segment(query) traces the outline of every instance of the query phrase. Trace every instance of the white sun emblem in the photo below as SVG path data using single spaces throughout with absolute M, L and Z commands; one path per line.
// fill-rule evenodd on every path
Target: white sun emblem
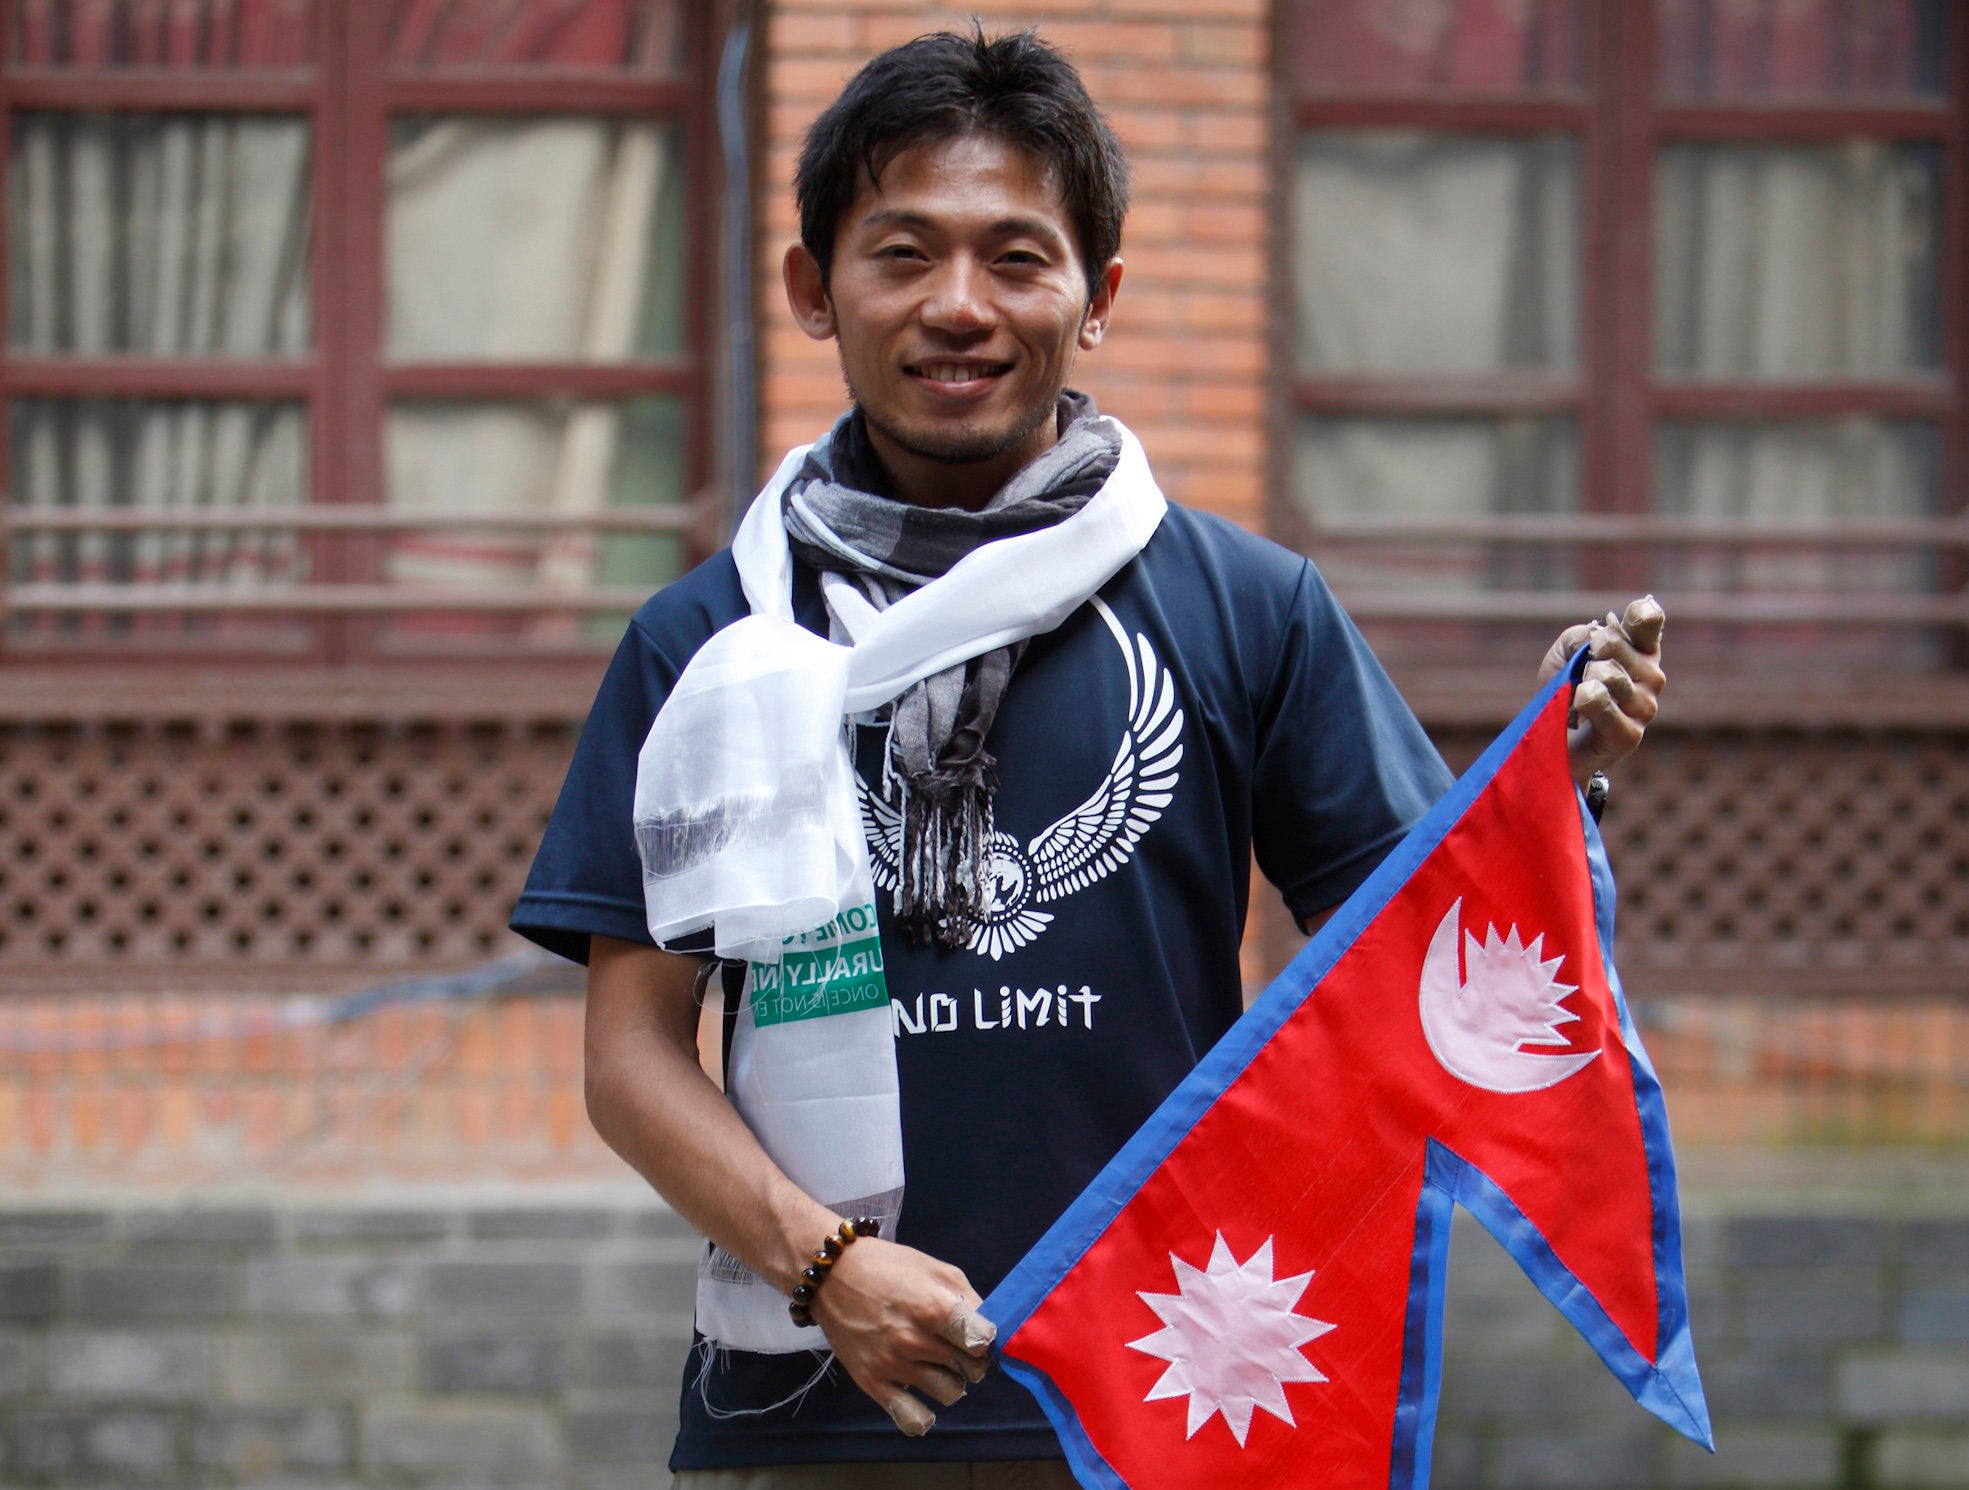
M 1127 1346 L 1170 1363 L 1144 1401 L 1188 1396 L 1187 1437 L 1193 1437 L 1212 1415 L 1220 1412 L 1240 1447 L 1245 1444 L 1254 1410 L 1258 1407 L 1296 1427 L 1284 1390 L 1285 1382 L 1323 1383 L 1328 1378 L 1303 1355 L 1300 1347 L 1334 1329 L 1333 1324 L 1293 1312 L 1314 1272 L 1274 1280 L 1271 1237 L 1243 1264 L 1238 1264 L 1219 1232 L 1205 1270 L 1170 1254 L 1180 1292 L 1175 1294 L 1138 1293 L 1166 1327 Z

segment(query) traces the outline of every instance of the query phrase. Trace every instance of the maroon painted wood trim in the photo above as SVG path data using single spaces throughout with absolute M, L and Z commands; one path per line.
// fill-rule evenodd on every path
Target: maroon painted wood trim
M 1475 133 L 1582 133 L 1588 126 L 1590 108 L 1584 98 L 1525 99 L 1431 94 L 1378 96 L 1300 95 L 1293 107 L 1293 122 L 1301 129 L 1338 128 L 1394 128 Z
M 1870 519 L 1783 525 L 1670 518 L 1645 515 L 1588 515 L 1572 518 L 1523 515 L 1412 520 L 1362 518 L 1306 520 L 1306 528 L 1316 542 L 1394 544 L 1494 542 L 1549 547 L 1634 544 L 1713 549 L 1969 549 L 1969 519 Z
M 7 610 L 13 613 L 335 615 L 380 616 L 400 612 L 543 612 L 632 612 L 650 597 L 644 586 L 593 586 L 575 592 L 536 586 L 516 586 L 479 590 L 403 585 L 348 583 L 269 586 L 252 590 L 170 585 L 35 582 L 13 586 L 7 593 Z
M 21 111 L 172 112 L 303 112 L 310 108 L 316 95 L 316 74 L 306 71 L 260 74 L 179 71 L 159 72 L 92 72 L 10 69 L 8 93 L 10 107 Z
M 1796 624 L 1842 628 L 1858 626 L 1969 626 L 1969 595 L 1874 592 L 1781 592 L 1742 594 L 1665 590 L 1661 601 L 1678 624 Z M 1348 612 L 1359 621 L 1523 622 L 1563 626 L 1585 617 L 1619 610 L 1633 597 L 1630 588 L 1538 591 L 1488 591 L 1457 594 L 1432 590 L 1372 591 L 1335 587 Z
M 1652 132 L 1658 139 L 1829 141 L 1861 136 L 1895 140 L 1940 140 L 1949 133 L 1952 111 L 1946 103 L 1922 105 L 1899 100 L 1869 105 L 1843 100 L 1836 106 L 1818 107 L 1751 104 L 1666 104 L 1652 110 Z
M 650 118 L 686 114 L 697 91 L 685 80 L 624 77 L 594 72 L 546 72 L 532 70 L 436 76 L 396 74 L 378 77 L 377 90 L 385 111 L 392 114 L 569 114 Z
M 1865 415 L 1893 419 L 1945 419 L 1955 415 L 1957 402 L 1949 378 L 1936 377 L 1894 382 L 1825 382 L 1772 384 L 1693 380 L 1657 381 L 1649 396 L 1650 407 L 1658 418 L 1694 421 L 1824 419 L 1848 415 Z
M 694 64 L 683 106 L 682 146 L 686 180 L 684 331 L 689 384 L 681 390 L 689 399 L 684 455 L 686 489 L 701 492 L 711 480 L 714 450 L 712 384 L 719 361 L 711 355 L 714 318 L 724 301 L 711 251 L 713 224 L 722 221 L 723 175 L 717 147 L 715 86 L 719 59 L 713 48 L 713 14 L 724 14 L 723 7 L 699 3 L 685 8 L 683 41 Z M 687 543 L 686 561 L 693 565 L 710 555 L 699 528 Z
M 384 397 L 515 399 L 556 395 L 591 398 L 614 398 L 650 393 L 691 394 L 702 384 L 694 364 L 686 362 L 585 363 L 421 363 L 386 366 L 378 374 Z
M 0 532 L 73 532 L 288 531 L 307 533 L 338 532 L 494 530 L 530 531 L 666 532 L 685 531 L 700 521 L 701 504 L 606 508 L 582 515 L 541 510 L 469 509 L 427 510 L 330 504 L 296 509 L 245 508 L 241 509 L 24 508 L 0 510 Z
M 1951 50 L 1948 62 L 1948 90 L 1952 105 L 1944 149 L 1942 236 L 1942 272 L 1939 283 L 1942 354 L 1954 398 L 1943 425 L 1941 510 L 1950 514 L 1969 512 L 1969 17 L 1958 6 L 1951 16 Z M 1969 558 L 1958 551 L 1942 554 L 1937 576 L 1938 589 L 1959 595 L 1969 588 Z M 1952 637 L 1950 661 L 1958 672 L 1969 669 L 1969 631 Z
M 1655 504 L 1652 427 L 1647 393 L 1653 373 L 1652 144 L 1648 131 L 1654 72 L 1654 5 L 1605 0 L 1601 95 L 1605 101 L 1609 156 L 1606 199 L 1599 205 L 1607 220 L 1601 330 L 1607 339 L 1597 371 L 1605 379 L 1604 432 L 1589 508 L 1634 514 L 1651 512 Z M 1609 553 L 1589 571 L 1589 581 L 1636 594 L 1651 587 L 1653 580 L 1647 553 L 1629 551 Z
M 12 272 L 0 272 L 0 495 L 9 487 L 12 469 L 9 436 L 11 423 L 12 371 L 8 345 L 11 338 L 10 295 Z M 0 64 L 0 262 L 5 259 L 11 248 L 10 208 L 13 198 L 11 183 L 12 155 L 13 77 L 10 69 Z M 0 58 L 11 44 L 17 0 L 0 0 Z M 4 607 L 12 567 L 6 534 L 0 532 L 0 607 Z M 0 633 L 0 664 L 5 662 L 6 646 L 4 635 Z M 10 500 L 0 496 L 0 513 L 10 505 Z
M 5 359 L 7 390 L 17 396 L 92 398 L 133 397 L 237 399 L 250 400 L 310 398 L 317 392 L 321 380 L 317 362 L 301 359 L 201 359 L 122 357 L 46 357 L 10 355 Z
M 1586 512 L 1614 509 L 1618 448 L 1614 427 L 1613 387 L 1620 374 L 1619 257 L 1622 187 L 1618 96 L 1612 81 L 1618 74 L 1617 37 L 1605 3 L 1583 6 L 1582 54 L 1594 103 L 1582 150 L 1579 309 L 1580 363 L 1589 389 L 1579 428 L 1578 508 Z M 1609 556 L 1591 550 L 1582 557 L 1582 575 L 1588 583 L 1611 584 L 1615 578 Z
M 327 500 L 368 508 L 387 504 L 383 463 L 385 308 L 385 228 L 389 126 L 383 70 L 387 49 L 385 6 L 343 6 L 342 32 L 346 141 L 341 194 L 345 263 L 340 351 L 345 371 L 339 417 L 343 432 L 344 462 L 339 489 L 323 495 Z M 336 538 L 328 578 L 339 584 L 376 584 L 381 575 L 385 547 L 375 534 Z M 332 659 L 339 663 L 372 651 L 376 638 L 375 628 L 343 618 L 330 627 Z
M 7 688 L 0 691 L 0 721 L 19 722 L 141 723 L 159 721 L 261 724 L 269 720 L 303 723 L 359 722 L 578 721 L 587 713 L 606 664 L 607 652 L 590 649 L 561 654 L 544 649 L 521 656 L 463 652 L 440 659 L 399 658 L 329 670 L 294 666 L 266 655 L 158 657 L 139 661 L 130 657 L 26 657 L 7 668 Z
M 1969 727 L 1969 678 L 1911 674 L 1858 676 L 1769 668 L 1748 673 L 1704 673 L 1681 667 L 1675 672 L 1670 701 L 1650 729 L 1650 735 L 1713 729 L 1794 728 L 1809 732 L 1837 729 L 1940 729 L 1957 732 Z M 1396 659 L 1388 669 L 1404 698 L 1426 726 L 1497 729 L 1521 708 L 1531 686 L 1526 665 L 1433 666 Z
M 321 367 L 320 381 L 310 405 L 310 509 L 335 501 L 345 485 L 349 440 L 344 419 L 348 358 L 346 339 L 347 285 L 350 263 L 342 213 L 336 205 L 343 201 L 347 173 L 346 28 L 343 5 L 317 5 L 314 9 L 314 46 L 324 84 L 315 104 L 311 185 L 314 209 L 311 230 L 312 347 Z M 338 539 L 310 532 L 304 538 L 311 577 L 335 579 L 342 561 Z M 311 641 L 315 661 L 335 657 L 338 640 L 331 627 L 315 626 Z
M 1300 376 L 1292 382 L 1294 407 L 1303 412 L 1364 415 L 1523 414 L 1577 413 L 1588 398 L 1585 383 L 1577 376 L 1501 372 L 1463 375 L 1426 374 L 1374 377 Z

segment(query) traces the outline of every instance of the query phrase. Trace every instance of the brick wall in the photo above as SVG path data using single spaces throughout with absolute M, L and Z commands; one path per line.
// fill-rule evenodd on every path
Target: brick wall
M 336 1024 L 284 1025 L 283 1018 L 312 1003 L 279 996 L 64 993 L 8 997 L 0 1008 L 0 1196 L 115 1194 L 177 1200 L 247 1185 L 319 1194 L 387 1183 L 619 1183 L 628 1172 L 587 1123 L 581 1087 L 581 999 L 566 992 L 386 1006 Z M 1684 1153 L 1727 1152 L 1740 1145 L 1797 1145 L 1796 1154 L 1822 1166 L 1870 1144 L 1959 1152 L 1969 1137 L 1969 1005 L 1958 999 L 1805 1000 L 1753 996 L 1637 997 L 1634 1003 Z
M 453 1490 L 662 1490 L 688 1333 L 694 1242 L 670 1213 L 625 1190 L 549 1205 L 412 1201 L 164 1210 L 82 1207 L 0 1210 L 0 1486 Z M 1759 1487 L 1764 1490 L 1954 1490 L 1969 1486 L 1969 1220 L 1958 1188 L 1926 1196 L 1954 1210 L 1890 1221 L 1809 1206 L 1741 1213 L 1731 1193 L 1694 1197 L 1687 1247 L 1698 1346 L 1721 1451 L 1713 1459 L 1674 1437 L 1638 1409 L 1499 1249 L 1461 1214 L 1452 1248 L 1436 1490 L 1594 1490 L 1598 1487 Z
M 1033 26 L 1072 57 L 1127 148 L 1134 171 L 1135 197 L 1122 248 L 1126 271 L 1112 332 L 1100 350 L 1083 356 L 1074 380 L 1139 434 L 1168 496 L 1259 527 L 1264 484 L 1269 151 L 1269 7 L 1261 0 L 1019 0 L 977 8 L 988 34 Z M 781 291 L 780 258 L 798 233 L 791 192 L 793 165 L 804 129 L 869 55 L 928 31 L 968 27 L 973 8 L 893 0 L 772 0 L 765 39 L 766 138 L 759 229 L 762 466 L 769 473 L 787 447 L 810 440 L 840 414 L 845 402 L 832 344 L 810 342 L 792 321 Z

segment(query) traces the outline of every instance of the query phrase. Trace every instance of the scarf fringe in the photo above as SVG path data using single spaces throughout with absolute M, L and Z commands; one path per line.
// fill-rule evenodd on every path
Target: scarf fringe
M 893 906 L 912 946 L 936 944 L 948 951 L 966 947 L 988 910 L 986 885 L 987 843 L 994 830 L 993 798 L 998 785 L 994 759 L 981 752 L 955 775 L 933 770 L 905 780 L 902 796 L 902 853 Z

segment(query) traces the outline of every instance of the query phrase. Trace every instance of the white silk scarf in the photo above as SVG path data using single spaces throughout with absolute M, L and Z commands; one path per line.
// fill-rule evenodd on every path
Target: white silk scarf
M 769 1155 L 806 1192 L 836 1209 L 870 1205 L 892 1225 L 902 1191 L 901 1138 L 889 1009 L 859 1008 L 830 1017 L 754 1017 L 754 986 L 785 960 L 809 959 L 814 940 L 840 936 L 873 896 L 853 774 L 850 717 L 886 704 L 917 681 L 989 651 L 1058 627 L 1143 549 L 1167 509 L 1138 440 L 1116 421 L 1121 448 L 1115 471 L 1082 509 L 1055 525 L 982 545 L 939 577 L 880 611 L 840 575 L 823 576 L 825 596 L 842 644 L 812 634 L 794 619 L 791 559 L 780 501 L 811 447 L 793 450 L 752 504 L 731 547 L 751 614 L 713 635 L 689 663 L 653 722 L 639 755 L 633 812 L 650 934 L 661 944 L 709 930 L 716 955 L 752 964 L 726 1084 L 729 1096 Z M 815 1348 L 815 1333 L 792 1325 L 778 1292 L 714 1247 L 699 1272 L 698 1328 L 716 1343 L 749 1350 L 788 1351 Z

